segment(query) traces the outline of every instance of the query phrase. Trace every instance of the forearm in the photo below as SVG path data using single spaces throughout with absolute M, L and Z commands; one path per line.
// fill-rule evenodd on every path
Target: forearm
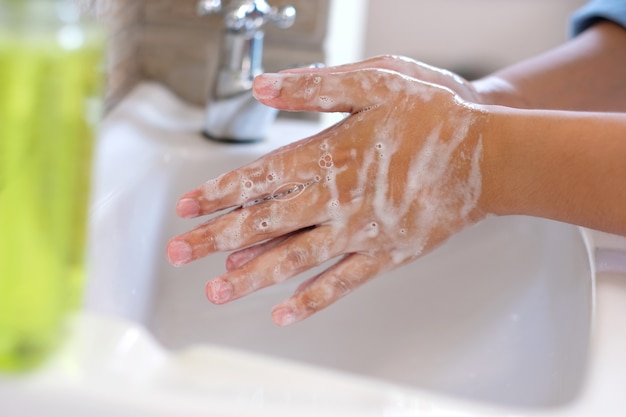
M 485 104 L 496 104 L 521 108 L 626 112 L 626 30 L 615 24 L 608 22 L 598 24 L 561 46 L 540 55 L 510 66 L 482 79 L 472 82 Z
M 518 110 L 504 107 L 490 106 L 486 131 L 482 203 L 488 212 L 500 215 L 520 214 L 544 217 L 619 234 L 626 235 L 626 115 L 618 114 L 530 110 Z

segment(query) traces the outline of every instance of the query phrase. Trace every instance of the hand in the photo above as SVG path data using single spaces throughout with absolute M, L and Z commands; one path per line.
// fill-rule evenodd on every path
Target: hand
M 227 273 L 207 283 L 207 298 L 217 304 L 226 303 L 264 287 L 284 281 L 336 257 L 338 262 L 299 287 L 293 296 L 273 309 L 272 318 L 277 325 L 287 325 L 303 319 L 331 304 L 376 275 L 412 261 L 445 241 L 449 236 L 484 217 L 481 207 L 481 162 L 483 147 L 481 132 L 487 115 L 479 106 L 470 104 L 448 88 L 423 82 L 394 71 L 357 65 L 354 69 L 345 67 L 261 75 L 254 82 L 254 93 L 265 104 L 284 110 L 348 112 L 350 116 L 334 126 L 314 136 L 279 149 L 246 166 L 223 175 L 182 196 L 177 206 L 179 216 L 190 218 L 235 208 L 171 240 L 167 247 L 170 263 L 179 266 L 218 251 L 234 251 L 227 260 Z

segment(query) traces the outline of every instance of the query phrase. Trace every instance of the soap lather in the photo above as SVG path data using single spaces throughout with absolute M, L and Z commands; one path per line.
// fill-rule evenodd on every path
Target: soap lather
M 254 78 L 263 72 L 262 62 L 264 35 L 263 28 L 266 23 L 270 22 L 283 29 L 291 27 L 295 21 L 296 11 L 293 6 L 272 7 L 264 0 L 199 0 L 197 7 L 198 15 L 222 14 L 224 19 L 218 72 L 208 98 L 203 134 L 208 138 L 221 141 L 250 142 L 262 140 L 277 116 L 277 111 L 256 101 L 252 94 L 252 86 Z

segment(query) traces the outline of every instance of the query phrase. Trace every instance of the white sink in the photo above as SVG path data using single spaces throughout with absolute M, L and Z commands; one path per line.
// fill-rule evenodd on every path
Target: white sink
M 186 399 L 215 388 L 217 377 L 227 375 L 231 397 L 247 403 L 246 415 L 264 415 L 282 410 L 289 415 L 329 415 L 334 403 L 337 416 L 355 412 L 389 416 L 412 415 L 582 415 L 601 406 L 626 408 L 626 401 L 619 396 L 604 398 L 599 387 L 615 382 L 614 376 L 605 378 L 596 370 L 598 350 L 593 331 L 595 276 L 593 253 L 578 227 L 527 217 L 490 218 L 460 234 L 419 261 L 374 280 L 330 308 L 301 323 L 287 328 L 277 328 L 270 322 L 271 307 L 288 296 L 302 279 L 266 289 L 225 306 L 214 306 L 204 299 L 205 281 L 223 272 L 225 255 L 215 255 L 178 269 L 168 265 L 165 256 L 166 241 L 193 226 L 193 222 L 176 218 L 174 208 L 178 196 L 206 180 L 256 159 L 275 147 L 315 133 L 323 127 L 318 122 L 278 121 L 265 143 L 240 145 L 211 143 L 199 135 L 203 110 L 186 106 L 156 84 L 142 84 L 107 118 L 98 148 L 97 177 L 92 215 L 91 268 L 86 317 L 79 321 L 78 332 L 92 327 L 84 324 L 121 318 L 132 321 L 138 340 L 155 338 L 144 343 L 158 360 L 152 366 L 179 369 L 180 361 L 190 361 L 198 371 L 173 390 L 189 390 Z M 170 385 L 158 383 L 158 388 L 142 390 L 147 402 L 151 394 L 176 402 L 180 399 L 163 394 Z M 221 407 L 220 413 L 209 407 L 198 415 L 241 415 Z M 259 395 L 264 406 L 249 407 Z M 327 392 L 341 393 L 341 405 Z M 280 384 L 270 375 L 287 375 Z M 271 401 L 260 393 L 277 392 Z M 626 361 L 622 357 L 623 378 L 626 383 Z M 202 389 L 192 381 L 202 378 Z M 116 348 L 106 354 L 116 356 Z
M 592 278 L 583 243 L 576 228 L 525 218 L 508 218 L 489 221 L 463 234 L 415 264 L 382 276 L 334 306 L 296 326 L 284 329 L 270 323 L 270 308 L 293 292 L 297 283 L 269 289 L 227 306 L 217 307 L 206 303 L 203 290 L 205 281 L 223 270 L 223 257 L 215 257 L 182 269 L 169 268 L 163 260 L 155 276 L 152 298 L 148 301 L 146 326 L 167 348 L 178 349 L 199 343 L 208 343 L 237 348 L 340 370 L 407 386 L 507 406 L 541 408 L 563 405 L 576 398 L 584 380 L 587 363 L 592 314 Z M 174 222 L 164 229 L 171 234 L 182 231 L 180 222 Z
M 111 116 L 104 132 L 103 153 L 120 153 L 101 178 L 125 174 L 122 183 L 103 187 L 126 192 L 125 198 L 100 199 L 106 204 L 121 204 L 100 211 L 111 218 L 97 222 L 107 236 L 117 234 L 119 240 L 97 269 L 99 287 L 89 302 L 100 311 L 117 313 L 144 324 L 162 345 L 175 350 L 201 343 L 211 343 L 309 363 L 419 388 L 497 404 L 526 407 L 549 407 L 565 404 L 576 396 L 581 387 L 587 365 L 593 298 L 593 278 L 586 247 L 577 227 L 525 217 L 492 218 L 454 238 L 448 244 L 414 264 L 381 277 L 322 313 L 291 328 L 278 328 L 270 322 L 270 307 L 287 297 L 301 280 L 273 287 L 225 306 L 210 305 L 203 294 L 206 280 L 223 273 L 225 256 L 213 256 L 182 268 L 171 267 L 163 256 L 166 240 L 192 227 L 193 222 L 176 218 L 173 209 L 178 197 L 192 188 L 227 171 L 252 161 L 272 148 L 317 132 L 320 125 L 281 121 L 277 123 L 267 143 L 235 145 L 209 142 L 198 134 L 202 115 L 196 108 L 183 111 L 163 91 L 160 99 L 135 98 L 144 105 L 122 106 Z M 126 123 L 148 131 L 129 136 Z M 111 286 L 111 276 L 117 281 L 103 298 L 102 286 Z M 155 94 L 150 89 L 136 91 L 135 96 Z M 100 188 L 97 194 L 108 197 L 110 192 Z M 120 167 L 131 166 L 130 174 Z M 114 221 L 123 223 L 112 229 Z

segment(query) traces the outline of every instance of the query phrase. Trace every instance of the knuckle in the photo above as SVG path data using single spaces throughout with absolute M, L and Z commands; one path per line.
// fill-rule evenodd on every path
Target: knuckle
M 329 278 L 329 283 L 333 289 L 333 293 L 339 296 L 343 296 L 349 293 L 353 289 L 349 282 L 342 277 L 338 275 L 334 275 Z
M 301 247 L 291 247 L 287 253 L 286 258 L 286 263 L 291 269 L 298 270 L 305 268 L 309 265 L 309 251 Z
M 241 212 L 238 217 L 234 221 L 240 228 L 242 234 L 255 240 L 259 237 L 264 238 L 272 235 L 279 226 L 275 218 L 265 205 L 266 204 L 258 204 L 250 207 Z
M 315 293 L 311 294 L 307 293 L 304 293 L 301 298 L 301 302 L 304 308 L 308 315 L 315 313 L 322 309 L 322 304 L 318 298 Z
M 241 296 L 249 294 L 258 290 L 265 287 L 268 284 L 265 284 L 264 276 L 259 273 L 259 271 L 247 267 L 243 269 L 241 273 L 233 278 L 233 286 L 237 289 L 237 293 Z
M 218 249 L 218 243 L 212 229 L 209 227 L 204 227 L 200 233 L 200 244 L 205 247 L 209 250 L 213 250 Z
M 380 59 L 379 62 L 382 67 L 387 69 L 396 71 L 402 73 L 407 72 L 409 66 L 415 65 L 415 61 L 409 59 L 398 55 L 390 54 L 379 56 Z

